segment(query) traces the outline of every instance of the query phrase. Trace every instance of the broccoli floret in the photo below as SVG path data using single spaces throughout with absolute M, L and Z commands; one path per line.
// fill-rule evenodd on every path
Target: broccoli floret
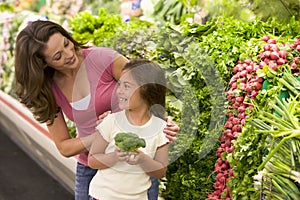
M 117 133 L 117 135 L 115 137 L 115 145 L 119 147 L 121 151 L 127 152 L 131 152 L 135 151 L 140 147 L 145 147 L 146 145 L 146 143 L 144 139 L 139 137 L 137 134 L 132 133 L 128 132 L 128 133 L 123 132 L 121 133 Z

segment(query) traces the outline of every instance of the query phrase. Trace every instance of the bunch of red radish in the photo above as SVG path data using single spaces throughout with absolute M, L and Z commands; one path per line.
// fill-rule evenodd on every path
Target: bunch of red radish
M 241 131 L 246 119 L 248 115 L 248 110 L 251 111 L 253 107 L 246 99 L 255 99 L 258 94 L 258 91 L 261 90 L 262 86 L 263 79 L 255 74 L 257 70 L 262 68 L 261 66 L 256 64 L 250 60 L 246 60 L 243 64 L 240 60 L 233 70 L 234 75 L 232 77 L 229 83 L 230 86 L 230 90 L 226 92 L 228 103 L 228 111 L 227 115 L 228 119 L 224 125 L 224 130 L 220 139 L 220 145 L 217 150 L 217 155 L 218 159 L 215 165 L 216 178 L 216 182 L 214 184 L 214 192 L 208 195 L 208 199 L 211 200 L 225 199 L 227 200 L 231 199 L 232 195 L 230 192 L 230 187 L 226 185 L 230 178 L 234 176 L 233 172 L 227 160 L 223 158 L 223 154 L 231 153 L 235 150 L 231 140 L 236 140 L 238 135 Z
M 217 154 L 218 159 L 215 165 L 216 181 L 214 184 L 214 191 L 208 195 L 208 200 L 217 200 L 222 199 L 229 200 L 233 197 L 230 192 L 230 188 L 227 184 L 230 179 L 234 177 L 234 174 L 228 162 L 225 157 L 227 153 L 231 153 L 235 150 L 231 140 L 236 140 L 244 125 L 246 117 L 251 113 L 253 106 L 248 99 L 255 99 L 261 89 L 264 79 L 256 74 L 256 71 L 263 68 L 264 66 L 268 66 L 272 69 L 276 71 L 280 65 L 282 65 L 288 62 L 292 70 L 299 70 L 299 57 L 288 58 L 289 54 L 285 49 L 292 48 L 300 51 L 300 39 L 295 39 L 294 44 L 290 45 L 281 44 L 281 49 L 277 46 L 275 38 L 271 40 L 269 36 L 265 36 L 261 39 L 266 42 L 261 53 L 257 56 L 260 60 L 259 65 L 249 59 L 245 60 L 244 62 L 238 61 L 238 64 L 233 69 L 233 75 L 229 83 L 230 89 L 225 93 L 228 101 L 228 107 L 227 120 L 224 125 L 224 129 L 220 138 L 220 145 L 217 150 Z
M 295 39 L 293 44 L 289 45 L 283 43 L 282 42 L 278 48 L 277 41 L 274 39 L 270 39 L 270 37 L 269 36 L 265 36 L 261 39 L 267 43 L 263 45 L 263 49 L 264 51 L 258 55 L 259 59 L 261 60 L 260 65 L 264 66 L 267 65 L 272 69 L 276 71 L 278 67 L 286 63 L 288 63 L 291 68 L 293 71 L 293 73 L 298 73 L 299 71 L 299 57 L 294 57 L 289 59 L 289 54 L 287 50 L 291 48 L 300 51 L 300 39 Z

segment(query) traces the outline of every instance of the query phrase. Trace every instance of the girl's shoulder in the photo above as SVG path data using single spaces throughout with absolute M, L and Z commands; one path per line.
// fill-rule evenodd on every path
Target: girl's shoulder
M 152 123 L 156 124 L 160 124 L 162 126 L 166 126 L 166 120 L 164 120 L 154 115 L 151 115 L 152 121 Z
M 101 123 L 102 124 L 108 125 L 109 124 L 114 124 L 119 121 L 122 117 L 123 119 L 125 115 L 124 116 L 124 112 L 120 111 L 116 112 L 110 114 L 105 117 Z

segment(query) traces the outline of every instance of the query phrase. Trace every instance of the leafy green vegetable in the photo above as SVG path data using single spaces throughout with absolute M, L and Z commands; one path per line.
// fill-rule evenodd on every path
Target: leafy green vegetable
M 136 151 L 139 147 L 143 147 L 143 149 L 146 145 L 146 143 L 144 139 L 139 137 L 137 134 L 132 133 L 128 132 L 129 133 L 123 132 L 122 133 L 118 133 L 115 138 L 115 145 L 119 147 L 121 151 L 126 152 L 131 152 Z

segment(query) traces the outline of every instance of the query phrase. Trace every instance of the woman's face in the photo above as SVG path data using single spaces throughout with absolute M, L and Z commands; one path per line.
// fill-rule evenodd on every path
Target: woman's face
M 76 68 L 79 64 L 78 55 L 77 57 L 76 52 L 74 48 L 74 44 L 64 36 L 60 33 L 56 33 L 51 36 L 50 37 L 46 45 L 46 47 L 44 51 L 45 60 L 47 64 L 47 65 L 52 67 L 56 70 L 61 71 Z
M 122 72 L 120 80 L 118 82 L 117 94 L 119 102 L 119 108 L 122 109 L 127 109 L 131 110 L 142 107 L 147 106 L 145 101 L 142 98 L 140 94 L 140 87 L 132 76 L 130 72 L 131 71 L 126 70 Z

